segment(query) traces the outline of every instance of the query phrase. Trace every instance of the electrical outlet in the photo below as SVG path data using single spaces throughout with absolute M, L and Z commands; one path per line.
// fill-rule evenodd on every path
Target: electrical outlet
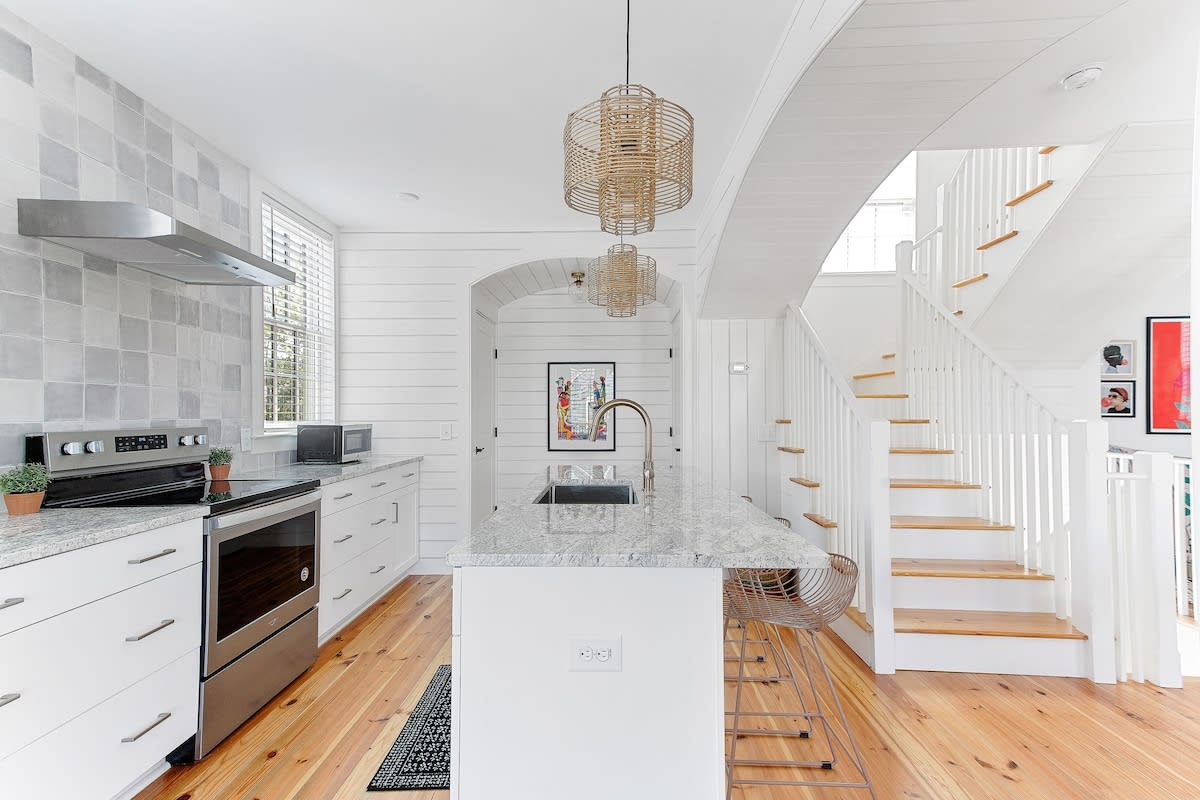
M 240 444 L 242 452 L 249 452 L 252 448 L 252 429 L 248 427 L 244 427 L 240 429 Z
M 621 672 L 622 659 L 621 638 L 617 637 L 575 637 L 570 639 L 570 671 L 598 671 Z

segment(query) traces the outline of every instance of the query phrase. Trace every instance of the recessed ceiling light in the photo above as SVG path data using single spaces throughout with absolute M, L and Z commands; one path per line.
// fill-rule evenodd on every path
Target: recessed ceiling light
M 1062 78 L 1060 82 L 1064 90 L 1069 91 L 1077 90 L 1087 86 L 1100 78 L 1104 71 L 1103 65 L 1096 64 L 1082 67 L 1071 72 Z
M 420 196 L 411 192 L 400 192 L 397 196 L 401 201 L 409 203 L 420 201 Z

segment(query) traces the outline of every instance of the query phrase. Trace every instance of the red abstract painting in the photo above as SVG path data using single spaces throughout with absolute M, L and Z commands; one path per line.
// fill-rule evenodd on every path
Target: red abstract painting
M 1147 321 L 1147 347 L 1148 355 L 1147 378 L 1149 385 L 1147 424 L 1147 433 L 1191 433 L 1190 384 L 1190 317 L 1149 317 Z

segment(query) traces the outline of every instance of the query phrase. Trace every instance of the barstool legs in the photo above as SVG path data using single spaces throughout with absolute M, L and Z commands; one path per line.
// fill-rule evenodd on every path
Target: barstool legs
M 866 789 L 872 798 L 876 797 L 860 750 L 849 724 L 842 704 L 814 632 L 796 630 L 802 668 L 806 676 L 815 710 L 809 712 L 808 703 L 798 681 L 792 660 L 787 654 L 781 631 L 773 624 L 754 620 L 764 628 L 764 634 L 777 661 L 780 685 L 791 684 L 803 711 L 747 711 L 743 709 L 743 685 L 760 679 L 747 675 L 746 666 L 748 659 L 738 658 L 738 670 L 733 711 L 725 713 L 732 718 L 732 726 L 725 731 L 731 738 L 726 767 L 727 781 L 727 799 L 732 797 L 733 784 L 798 785 L 820 787 Z M 737 757 L 738 737 L 769 736 L 812 739 L 813 722 L 819 722 L 823 732 L 829 755 L 815 760 L 774 760 Z M 839 765 L 839 751 L 845 754 L 861 781 L 736 778 L 734 772 L 739 765 L 776 768 L 833 770 Z M 789 730 L 743 727 L 744 717 L 798 717 L 804 720 L 807 729 Z M 817 666 L 835 709 L 827 709 L 828 701 L 823 701 L 817 685 Z M 740 655 L 748 642 L 746 621 L 741 621 Z M 810 664 L 809 646 L 817 663 Z M 828 712 L 836 709 L 836 721 Z

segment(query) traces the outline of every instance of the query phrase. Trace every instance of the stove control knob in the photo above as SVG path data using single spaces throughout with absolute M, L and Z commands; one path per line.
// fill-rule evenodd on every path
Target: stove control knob
M 79 455 L 84 453 L 84 444 L 81 442 L 68 442 L 61 445 L 61 450 L 64 455 Z
M 184 435 L 179 438 L 179 445 L 184 446 L 191 446 L 196 444 L 195 437 L 191 435 Z
M 102 453 L 105 449 L 103 440 L 94 440 L 86 443 L 85 448 L 86 452 L 91 453 Z
M 200 445 L 204 445 L 208 444 L 208 438 L 206 434 L 199 434 L 195 436 L 195 444 Z

